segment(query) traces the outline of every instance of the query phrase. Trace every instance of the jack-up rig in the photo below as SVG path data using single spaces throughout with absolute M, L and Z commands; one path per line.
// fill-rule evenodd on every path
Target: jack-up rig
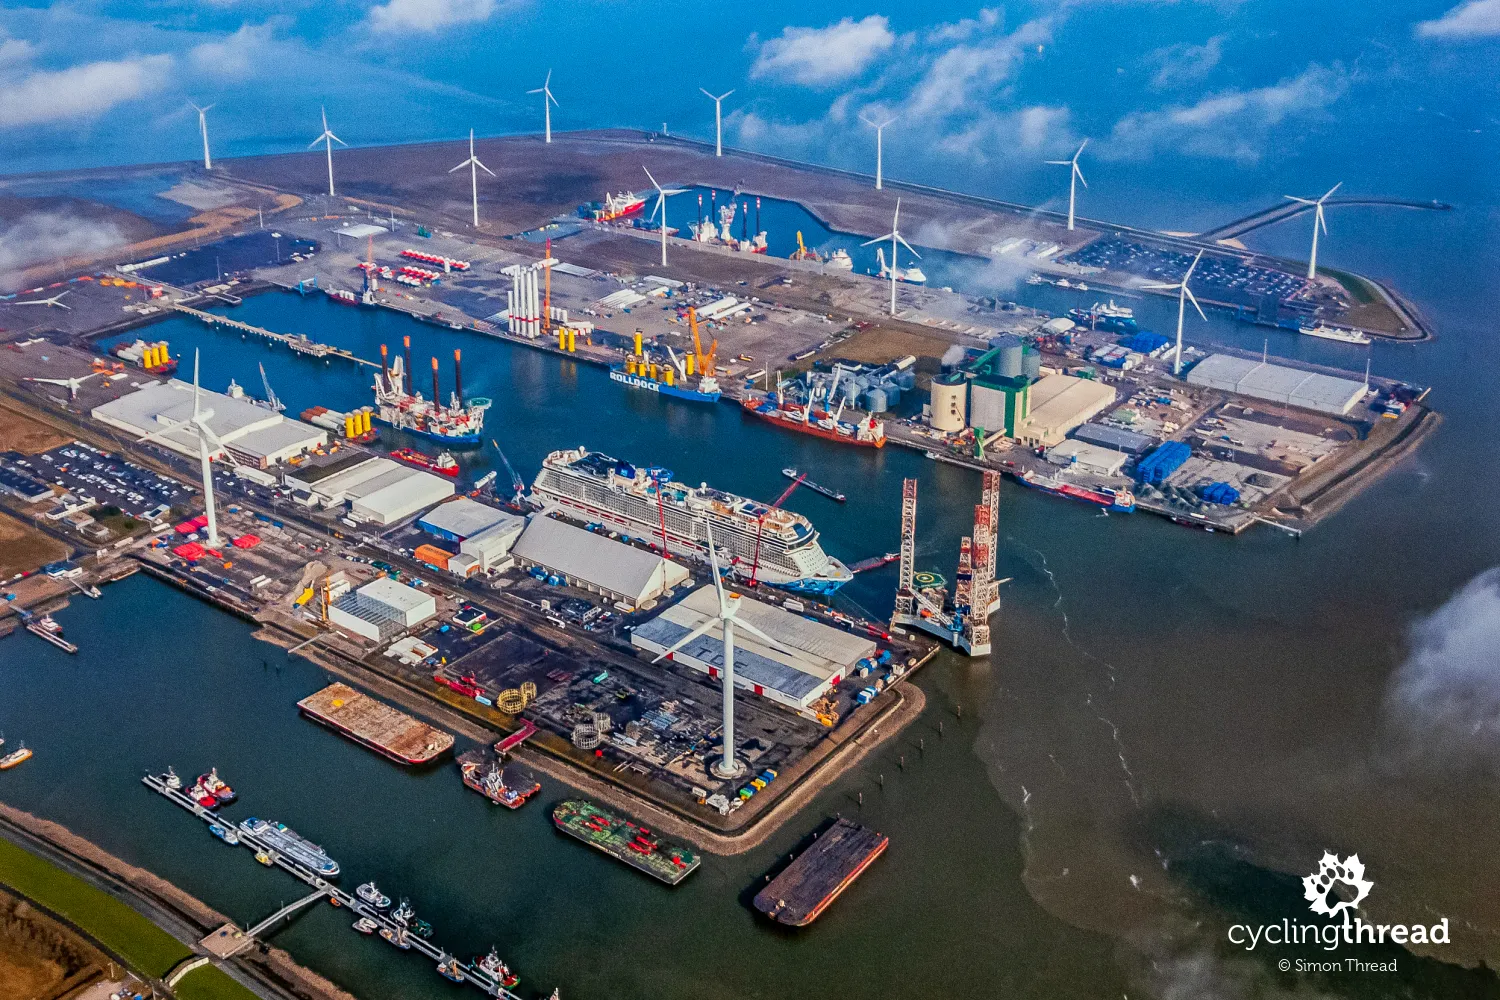
M 961 539 L 955 583 L 951 599 L 940 576 L 930 573 L 918 574 L 915 569 L 917 479 L 905 478 L 903 486 L 899 584 L 891 626 L 915 626 L 945 641 L 972 657 L 986 655 L 991 651 L 989 617 L 1000 607 L 999 584 L 995 578 L 1000 473 L 993 471 L 984 471 L 981 503 L 975 506 L 972 534 Z

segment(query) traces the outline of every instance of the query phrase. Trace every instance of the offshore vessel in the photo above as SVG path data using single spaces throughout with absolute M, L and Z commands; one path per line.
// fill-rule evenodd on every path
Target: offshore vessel
M 497 760 L 483 750 L 471 750 L 460 756 L 458 762 L 465 786 L 477 792 L 496 804 L 516 810 L 541 789 L 541 784 L 529 772 L 514 766 L 502 768 Z
M 636 824 L 597 804 L 585 800 L 571 799 L 561 803 L 553 810 L 553 820 L 558 829 L 615 858 L 670 885 L 676 885 L 699 866 L 701 858 L 687 847 L 661 841 L 647 828 Z
M 389 363 L 386 345 L 381 346 L 381 372 L 375 377 L 374 386 L 376 405 L 375 420 L 382 424 L 438 442 L 449 448 L 480 448 L 485 412 L 493 402 L 486 397 L 463 398 L 459 350 L 455 350 L 455 387 L 447 406 L 441 402 L 437 358 L 432 359 L 433 393 L 430 400 L 410 387 L 410 337 L 405 337 L 405 355 Z
M 913 284 L 924 285 L 928 279 L 924 272 L 916 265 L 903 268 L 898 265 L 895 268 L 895 281 Z M 881 248 L 877 248 L 878 277 L 887 280 L 891 278 L 891 267 L 886 262 Z
M 341 868 L 321 847 L 307 840 L 283 824 L 254 817 L 250 817 L 239 824 L 240 831 L 259 840 L 283 856 L 311 869 L 325 878 L 337 877 Z
M 410 448 L 397 448 L 390 453 L 391 457 L 425 470 L 451 478 L 457 478 L 460 467 L 456 460 L 449 452 L 444 451 L 434 458 Z
M 555 451 L 546 457 L 532 487 L 531 498 L 542 506 L 660 545 L 663 538 L 669 551 L 707 559 L 709 523 L 722 565 L 747 578 L 753 570 L 760 581 L 794 590 L 830 594 L 853 577 L 846 566 L 823 551 L 817 531 L 804 516 L 703 485 L 694 488 L 673 480 L 669 469 L 637 467 L 604 454 L 579 448 Z
M 1131 491 L 1124 489 L 1113 489 L 1105 487 L 1087 487 L 1060 481 L 1028 470 L 1015 478 L 1027 487 L 1097 506 L 1113 512 L 1128 513 L 1135 511 L 1135 498 Z
M 748 201 L 741 206 L 738 190 L 721 206 L 716 205 L 716 192 L 711 192 L 711 205 L 708 217 L 702 216 L 702 195 L 698 196 L 700 219 L 689 227 L 691 239 L 697 242 L 726 247 L 738 252 L 760 254 L 768 254 L 768 240 L 766 231 L 761 230 L 759 222 L 760 198 L 756 198 L 756 222 L 754 235 L 750 234 Z M 733 234 L 733 225 L 737 211 L 740 215 L 741 231 L 737 239 Z
M 1086 325 L 1091 329 L 1126 334 L 1137 332 L 1138 326 L 1131 308 L 1117 305 L 1112 298 L 1106 303 L 1096 302 L 1088 308 L 1076 308 L 1069 310 L 1068 316 L 1080 325 Z
M 884 426 L 874 415 L 866 415 L 855 424 L 841 419 L 842 405 L 832 413 L 816 406 L 786 400 L 777 393 L 747 394 L 740 400 L 743 410 L 783 428 L 841 443 L 867 447 L 882 448 L 886 440 Z
M 882 854 L 890 841 L 882 834 L 841 818 L 756 895 L 753 902 L 756 909 L 778 923 L 798 927 L 809 925 Z
M 645 197 L 634 193 L 624 192 L 612 195 L 606 192 L 603 201 L 589 203 L 580 207 L 578 213 L 581 218 L 596 222 L 608 222 L 617 220 L 640 212 L 645 204 Z
M 656 363 L 632 359 L 610 367 L 611 380 L 633 387 L 688 401 L 714 403 L 719 401 L 721 394 L 718 380 L 710 375 L 694 378 L 685 374 L 686 366 L 668 348 L 671 364 L 660 366 Z
M 1314 327 L 1300 327 L 1299 332 L 1305 335 L 1323 339 L 1358 345 L 1369 345 L 1372 341 L 1370 336 L 1357 330 L 1331 327 L 1319 321 Z

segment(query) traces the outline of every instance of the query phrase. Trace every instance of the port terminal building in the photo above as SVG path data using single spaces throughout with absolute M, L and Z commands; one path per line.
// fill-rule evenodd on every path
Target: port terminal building
M 1201 360 L 1188 372 L 1187 381 L 1192 384 L 1337 416 L 1347 415 L 1363 398 L 1370 388 L 1362 382 L 1224 354 L 1213 354 Z
M 417 520 L 417 527 L 426 532 L 447 541 L 460 543 L 506 521 L 525 521 L 516 516 L 465 496 L 460 496 L 438 505 Z
M 555 575 L 572 585 L 633 607 L 642 606 L 690 580 L 690 572 L 681 563 L 665 559 L 658 554 L 611 539 L 606 536 L 545 515 L 534 515 L 515 541 L 511 553 L 517 564 L 526 569 L 537 569 L 548 575 Z
M 437 611 L 435 599 L 431 595 L 381 575 L 359 588 L 346 592 L 329 605 L 328 614 L 331 623 L 343 630 L 374 642 L 379 642 L 398 632 L 411 628 L 436 615 Z
M 859 661 L 877 655 L 876 642 L 808 619 L 781 608 L 742 595 L 737 617 L 755 626 L 793 651 L 795 655 L 782 652 L 743 630 L 735 632 L 735 686 L 799 712 L 808 715 L 811 704 L 829 695 L 838 684 L 856 671 Z M 649 621 L 634 628 L 631 643 L 652 657 L 662 654 L 690 632 L 715 618 L 719 610 L 717 593 L 713 586 L 703 586 Z M 724 648 L 722 629 L 714 627 L 673 654 L 671 661 L 718 678 L 723 670 Z
M 212 411 L 206 424 L 224 445 L 210 452 L 213 459 L 228 451 L 238 463 L 262 470 L 328 444 L 327 432 L 247 400 L 200 388 L 199 409 Z M 143 437 L 190 418 L 193 413 L 193 386 L 177 379 L 151 384 L 94 408 L 90 414 L 99 421 L 135 437 Z M 152 440 L 180 454 L 196 460 L 199 452 L 198 434 L 183 426 Z

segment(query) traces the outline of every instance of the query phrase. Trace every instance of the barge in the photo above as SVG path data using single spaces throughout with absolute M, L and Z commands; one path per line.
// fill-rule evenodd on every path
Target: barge
M 685 847 L 662 841 L 647 828 L 636 824 L 604 807 L 586 800 L 572 799 L 561 803 L 553 810 L 553 821 L 558 829 L 615 858 L 674 887 L 699 866 L 701 859 L 696 853 Z
M 454 743 L 454 737 L 365 695 L 342 683 L 334 683 L 296 703 L 300 710 L 314 720 L 393 761 L 407 766 L 429 763 L 451 749 Z
M 788 926 L 801 927 L 810 924 L 884 852 L 890 841 L 885 835 L 841 818 L 755 896 L 754 907 L 775 921 Z

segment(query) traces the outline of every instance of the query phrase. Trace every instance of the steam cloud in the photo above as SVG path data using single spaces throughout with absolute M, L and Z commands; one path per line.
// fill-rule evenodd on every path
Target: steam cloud
M 1412 651 L 1392 680 L 1386 708 L 1417 755 L 1464 767 L 1478 764 L 1500 773 L 1500 567 L 1496 567 L 1471 580 L 1449 601 L 1412 629 Z
M 11 284 L 19 271 L 40 261 L 83 253 L 100 252 L 127 243 L 125 235 L 114 223 L 88 221 L 66 213 L 44 211 L 28 213 L 0 231 L 0 283 Z

